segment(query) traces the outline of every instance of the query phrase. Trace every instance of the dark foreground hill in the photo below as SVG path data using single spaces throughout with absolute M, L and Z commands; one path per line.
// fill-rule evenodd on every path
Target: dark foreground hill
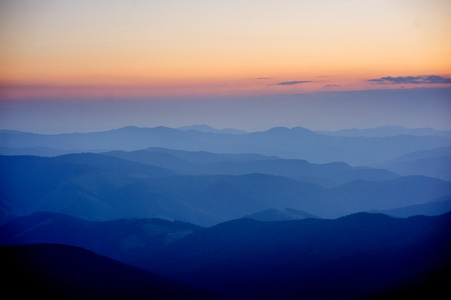
M 451 239 L 449 235 L 451 228 L 451 213 L 435 217 L 413 217 L 405 219 L 396 219 L 380 214 L 360 213 L 334 220 L 309 219 L 296 221 L 272 222 L 263 222 L 247 219 L 241 219 L 224 223 L 192 234 L 167 246 L 159 253 L 138 264 L 155 272 L 202 287 L 211 289 L 233 299 L 362 299 L 417 287 L 426 283 L 431 276 L 449 276 L 451 264 Z M 432 299 L 437 290 L 425 290 Z M 443 290 L 449 297 L 450 291 L 439 285 Z
M 62 245 L 41 244 L 24 246 L 0 247 L 0 252 L 2 280 L 2 293 L 14 299 L 40 298 L 49 299 L 219 299 L 214 294 L 200 289 L 195 288 L 161 277 L 139 268 L 129 266 L 80 248 Z
M 433 217 L 394 218 L 381 214 L 359 213 L 333 220 L 321 219 L 307 219 L 291 221 L 263 222 L 250 219 L 238 219 L 200 230 L 189 224 L 156 220 L 153 224 L 139 220 L 121 220 L 105 222 L 89 222 L 55 214 L 40 213 L 31 216 L 17 218 L 1 228 L 3 240 L 9 244 L 59 242 L 94 249 L 97 253 L 115 258 L 165 277 L 171 278 L 187 285 L 213 291 L 229 299 L 366 299 L 370 297 L 384 295 L 391 297 L 422 293 L 423 297 L 433 299 L 436 294 L 451 296 L 449 289 L 440 283 L 451 276 L 451 213 Z M 30 273 L 40 260 L 45 267 L 38 267 L 38 277 L 60 278 L 65 290 L 78 288 L 78 282 L 84 287 L 78 292 L 99 295 L 97 289 L 87 290 L 93 284 L 102 288 L 126 276 L 128 281 L 113 285 L 113 292 L 120 296 L 123 290 L 129 291 L 130 280 L 134 291 L 142 291 L 139 281 L 130 270 L 115 267 L 106 275 L 102 275 L 105 269 L 90 255 L 78 254 L 68 256 L 66 247 L 40 250 L 36 252 L 31 248 L 0 248 L 5 249 L 32 249 L 20 253 L 27 253 L 31 259 L 21 256 L 19 266 L 25 271 Z M 186 236 L 169 242 L 164 242 L 170 233 Z M 0 253 L 4 263 L 11 260 L 10 256 Z M 15 275 L 11 268 L 4 271 Z M 189 299 L 190 291 L 182 296 Z

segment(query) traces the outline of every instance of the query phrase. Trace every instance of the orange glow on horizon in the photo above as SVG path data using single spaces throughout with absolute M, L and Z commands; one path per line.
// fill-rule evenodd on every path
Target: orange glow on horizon
M 37 97 L 107 97 L 111 95 L 119 97 L 134 97 L 200 95 L 249 95 L 287 93 L 305 93 L 330 90 L 351 90 L 383 88 L 399 88 L 400 85 L 372 85 L 366 80 L 388 76 L 451 75 L 451 42 L 449 38 L 451 3 L 441 0 L 383 0 L 375 2 L 352 1 L 291 1 L 258 3 L 251 0 L 244 0 L 239 3 L 218 2 L 214 5 L 201 1 L 195 5 L 180 0 L 167 3 L 150 1 L 128 6 L 115 0 L 92 3 L 38 1 L 7 0 L 0 4 L 0 41 L 3 46 L 0 53 L 0 96 L 6 98 Z M 276 83 L 290 81 L 310 81 L 305 83 L 281 86 Z M 271 78 L 266 80 L 253 80 L 253 78 Z M 450 86 L 429 84 L 424 86 Z M 418 85 L 403 85 L 407 88 Z

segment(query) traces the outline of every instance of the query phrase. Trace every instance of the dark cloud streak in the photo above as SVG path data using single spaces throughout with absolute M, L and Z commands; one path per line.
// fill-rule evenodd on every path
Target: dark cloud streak
M 422 76 L 405 76 L 393 77 L 389 76 L 385 77 L 382 77 L 378 79 L 369 79 L 368 81 L 373 83 L 380 84 L 446 84 L 451 83 L 451 78 L 437 75 L 424 75 Z
M 289 85 L 294 85 L 296 84 L 309 83 L 313 81 L 285 81 L 287 82 L 282 82 L 275 84 L 278 85 L 284 85 L 282 86 Z

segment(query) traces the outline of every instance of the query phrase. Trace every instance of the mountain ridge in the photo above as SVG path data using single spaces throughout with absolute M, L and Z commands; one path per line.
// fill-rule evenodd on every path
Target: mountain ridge
M 43 210 L 62 213 L 98 221 L 128 217 L 175 219 L 207 226 L 268 209 L 280 209 L 291 208 L 304 211 L 319 217 L 337 217 L 358 211 L 383 210 L 425 203 L 451 194 L 451 182 L 423 176 L 399 177 L 377 181 L 357 180 L 349 181 L 343 184 L 327 187 L 293 178 L 268 174 L 251 173 L 242 175 L 186 175 L 163 172 L 144 164 L 135 163 L 99 154 L 78 154 L 52 158 L 26 156 L 0 156 L 0 202 L 3 212 L 13 215 L 24 215 Z M 111 165 L 111 161 L 121 163 Z
M 1 226 L 0 241 L 1 246 L 37 244 L 62 244 L 80 247 L 117 260 L 126 263 L 132 259 L 146 255 L 157 250 L 165 245 L 196 231 L 204 229 L 198 225 L 177 221 L 171 221 L 153 218 L 149 219 L 142 219 L 138 218 L 128 219 L 123 218 L 107 221 L 97 222 L 59 213 L 49 212 L 37 212 L 26 216 L 16 217 Z
M 241 153 L 246 152 L 290 158 L 305 159 L 312 162 L 319 163 L 338 161 L 343 161 L 353 165 L 365 165 L 391 159 L 415 151 L 420 151 L 451 146 L 451 138 L 438 136 L 420 136 L 406 135 L 382 137 L 358 137 L 330 136 L 316 133 L 305 128 L 297 127 L 292 128 L 278 127 L 263 131 L 240 134 L 234 134 L 203 132 L 191 130 L 182 130 L 165 127 L 141 128 L 132 126 L 100 132 L 47 135 L 27 133 L 19 134 L 0 130 L 0 138 L 3 142 L 1 147 L 18 148 L 49 147 L 57 150 L 80 149 L 87 152 L 101 149 L 110 150 L 124 150 L 129 151 L 143 149 L 151 147 L 160 147 L 191 151 L 206 151 L 220 153 Z
M 171 150 L 162 148 L 151 148 L 147 149 L 127 152 L 123 151 L 114 151 L 101 154 L 109 155 L 137 162 L 149 164 L 169 169 L 178 173 L 188 175 L 241 175 L 257 173 L 272 175 L 283 176 L 293 178 L 298 178 L 302 181 L 321 182 L 315 178 L 327 180 L 331 182 L 336 181 L 336 184 L 357 179 L 364 179 L 377 181 L 396 178 L 398 175 L 382 169 L 352 167 L 344 162 L 335 162 L 320 164 L 309 163 L 308 161 L 297 159 L 284 159 L 270 156 L 266 156 L 254 154 L 219 154 L 202 151 L 193 152 L 191 151 Z

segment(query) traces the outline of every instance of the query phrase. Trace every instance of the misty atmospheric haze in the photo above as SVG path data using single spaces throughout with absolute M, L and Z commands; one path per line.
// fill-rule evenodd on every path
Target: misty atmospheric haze
M 163 126 L 176 128 L 190 125 L 207 124 L 218 129 L 233 128 L 249 131 L 261 131 L 276 127 L 304 127 L 314 130 L 335 130 L 357 128 L 364 129 L 385 126 L 401 126 L 414 129 L 428 127 L 440 130 L 451 130 L 451 109 L 450 104 L 451 90 L 447 88 L 420 88 L 404 90 L 374 90 L 267 96 L 239 97 L 197 97 L 185 99 L 145 99 L 73 100 L 57 101 L 52 99 L 7 101 L 2 106 L 0 124 L 1 128 L 48 134 L 101 131 L 128 126 L 147 127 Z

